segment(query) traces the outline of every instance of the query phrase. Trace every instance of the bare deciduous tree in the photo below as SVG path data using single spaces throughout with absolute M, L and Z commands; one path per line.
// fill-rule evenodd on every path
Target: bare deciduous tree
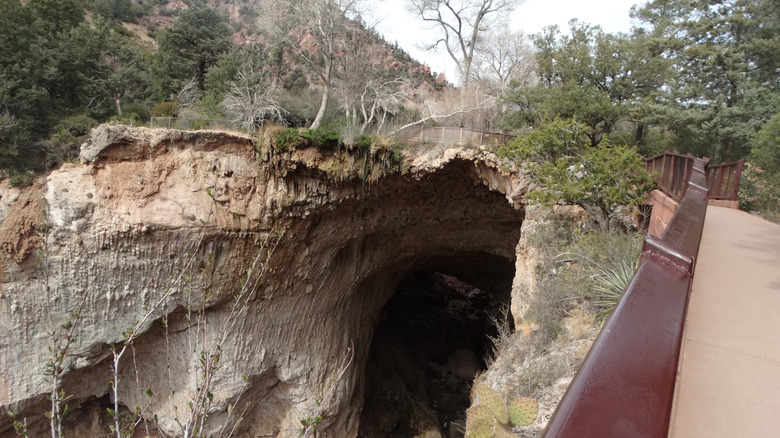
M 439 29 L 440 33 L 439 39 L 426 47 L 429 51 L 443 46 L 450 57 L 455 61 L 460 78 L 462 90 L 467 88 L 471 75 L 471 70 L 480 35 L 488 29 L 495 26 L 524 0 L 408 0 L 408 10 L 421 19 Z
M 230 82 L 230 89 L 221 104 L 224 111 L 235 123 L 239 123 L 244 129 L 253 132 L 269 120 L 283 120 L 285 111 L 281 107 L 276 98 L 278 90 L 274 83 L 264 71 L 252 63 L 242 66 L 235 81 Z
M 193 106 L 199 99 L 201 93 L 199 89 L 199 79 L 197 75 L 194 75 L 182 88 L 178 93 L 175 100 L 179 109 Z
M 455 118 L 462 120 L 467 116 L 476 119 L 482 119 L 483 112 L 492 110 L 495 106 L 495 98 L 482 90 L 478 85 L 458 92 L 450 88 L 446 89 L 441 92 L 435 92 L 431 90 L 429 94 L 425 92 L 419 92 L 415 100 L 418 103 L 406 106 L 419 112 L 422 116 L 417 120 L 397 128 L 393 133 L 397 133 L 406 128 L 432 121 L 446 124 L 448 120 Z
M 388 77 L 386 68 L 380 63 L 383 58 L 382 47 L 375 44 L 373 35 L 369 29 L 356 29 L 350 33 L 344 41 L 344 50 L 338 60 L 338 77 L 335 83 L 336 94 L 346 115 L 349 125 L 362 135 L 370 124 L 376 123 L 380 126 L 376 129 L 381 130 L 388 114 L 393 115 L 402 107 L 412 87 L 408 79 Z
M 536 62 L 533 50 L 523 32 L 514 32 L 505 26 L 496 30 L 492 30 L 480 38 L 476 55 L 475 76 L 477 80 L 489 82 L 498 94 L 504 91 L 512 79 L 524 87 L 532 86 L 535 79 Z
M 335 60 L 342 51 L 345 37 L 357 24 L 347 19 L 358 14 L 358 5 L 363 0 L 265 0 L 261 6 L 267 11 L 278 11 L 278 13 L 265 13 L 258 23 L 259 27 L 292 51 L 304 61 L 322 81 L 323 93 L 319 110 L 310 128 L 319 128 L 330 101 L 333 83 L 333 72 Z

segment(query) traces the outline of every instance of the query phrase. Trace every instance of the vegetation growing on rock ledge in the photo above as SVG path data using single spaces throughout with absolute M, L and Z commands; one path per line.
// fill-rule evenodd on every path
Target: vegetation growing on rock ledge
M 341 180 L 353 178 L 360 178 L 366 183 L 390 172 L 403 171 L 404 151 L 403 144 L 389 137 L 363 134 L 351 141 L 343 139 L 333 128 L 327 127 L 313 129 L 284 127 L 270 123 L 257 133 L 257 147 L 263 159 L 277 158 L 282 159 L 294 158 L 296 151 L 301 152 L 308 149 L 315 149 L 323 158 L 317 161 L 319 168 Z

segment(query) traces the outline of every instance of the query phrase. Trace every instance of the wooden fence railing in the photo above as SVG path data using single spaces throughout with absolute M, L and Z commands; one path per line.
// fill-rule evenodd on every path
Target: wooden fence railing
M 162 128 L 186 130 L 214 129 L 219 130 L 227 130 L 241 132 L 246 132 L 239 124 L 227 119 L 194 118 L 176 117 L 152 117 L 149 124 L 150 128 Z
M 472 146 L 487 146 L 495 144 L 505 144 L 514 140 L 517 136 L 462 128 L 446 127 L 435 127 L 418 125 L 404 129 L 397 134 L 398 139 L 405 142 L 412 141 L 424 143 L 446 144 Z

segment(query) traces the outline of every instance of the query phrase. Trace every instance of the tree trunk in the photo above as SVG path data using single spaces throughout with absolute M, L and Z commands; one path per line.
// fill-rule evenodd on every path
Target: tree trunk
M 639 146 L 642 141 L 643 136 L 644 132 L 644 124 L 641 123 L 637 124 L 635 131 L 634 142 L 634 146 Z
M 722 162 L 727 163 L 733 161 L 734 153 L 734 147 L 735 143 L 733 137 L 729 136 L 723 140 L 723 151 Z
M 732 162 L 734 154 L 735 141 L 732 135 L 728 134 L 722 140 L 723 151 L 722 162 Z M 729 81 L 731 85 L 728 98 L 726 104 L 727 109 L 735 106 L 739 97 L 738 91 L 738 85 L 736 80 L 729 78 Z
M 330 88 L 331 76 L 331 66 L 332 62 L 326 58 L 325 73 L 323 77 L 323 94 L 320 107 L 318 112 L 315 118 L 310 127 L 310 129 L 315 129 L 319 128 L 323 120 L 329 103 L 331 87 Z

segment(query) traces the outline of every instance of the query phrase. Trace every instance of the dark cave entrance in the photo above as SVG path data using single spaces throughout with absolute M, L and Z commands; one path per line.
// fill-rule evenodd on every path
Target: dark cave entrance
M 503 275 L 482 277 L 487 283 L 457 272 L 453 276 L 434 270 L 421 271 L 406 277 L 398 286 L 393 296 L 383 309 L 380 321 L 375 330 L 366 366 L 364 404 L 358 436 L 366 438 L 403 438 L 415 436 L 437 436 L 436 431 L 447 437 L 461 436 L 465 425 L 465 412 L 470 402 L 470 391 L 475 375 L 485 370 L 493 348 L 491 338 L 498 335 L 495 321 L 507 317 L 514 268 L 502 259 Z M 482 289 L 473 283 L 484 284 Z

